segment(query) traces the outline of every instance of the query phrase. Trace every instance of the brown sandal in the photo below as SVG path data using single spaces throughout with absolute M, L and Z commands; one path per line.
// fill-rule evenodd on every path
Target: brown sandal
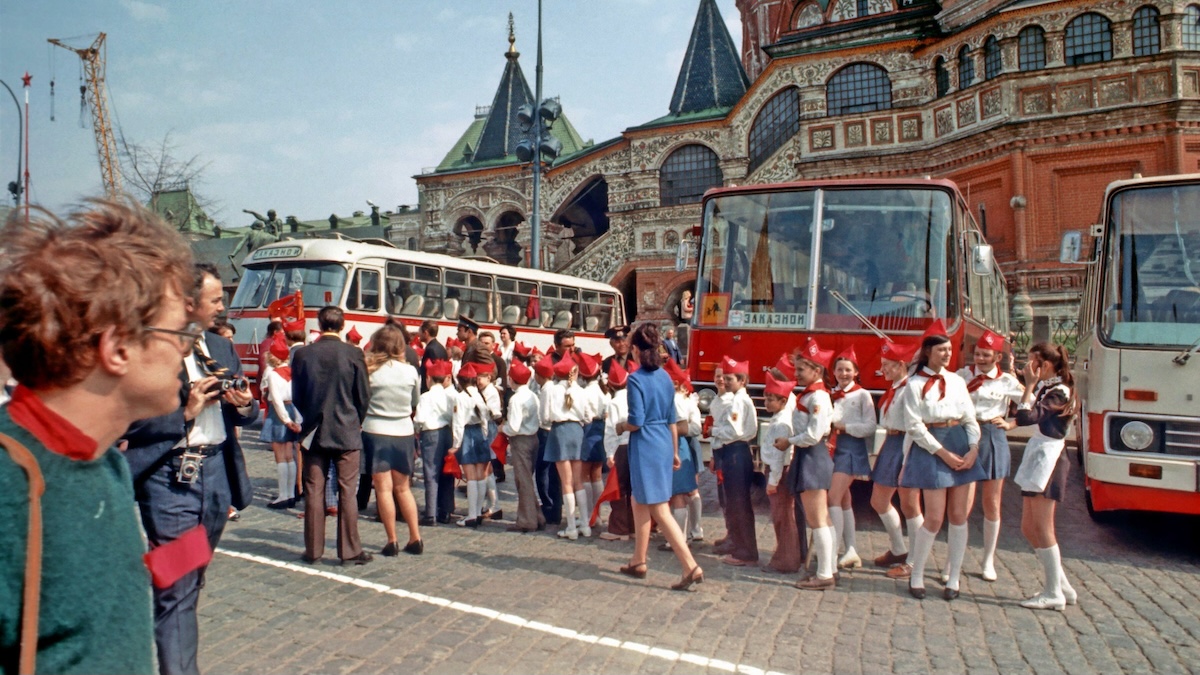
M 671 585 L 671 590 L 682 591 L 687 591 L 694 584 L 698 584 L 703 583 L 704 578 L 702 569 L 697 565 L 683 577 L 678 583 Z
M 647 572 L 647 564 L 645 561 L 640 563 L 626 565 L 619 568 L 619 572 L 627 576 L 638 579 L 645 579 Z

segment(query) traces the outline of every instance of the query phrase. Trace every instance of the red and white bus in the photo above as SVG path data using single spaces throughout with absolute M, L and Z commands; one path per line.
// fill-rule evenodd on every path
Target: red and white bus
M 915 340 L 936 319 L 943 319 L 955 346 L 955 369 L 963 364 L 965 345 L 973 345 L 986 328 L 1007 335 L 1008 303 L 1004 278 L 993 262 L 991 250 L 956 185 L 948 180 L 919 179 L 825 180 L 714 189 L 704 195 L 695 308 L 688 335 L 688 368 L 705 405 L 711 397 L 714 372 L 722 356 L 751 361 L 751 396 L 761 397 L 765 369 L 813 335 L 825 349 L 842 350 L 853 345 L 859 355 L 876 354 L 880 339 L 867 322 L 891 338 Z M 875 357 L 861 364 L 863 386 L 879 392 L 885 386 Z
M 270 302 L 302 290 L 308 329 L 316 329 L 316 313 L 322 306 L 335 305 L 345 310 L 347 332 L 353 327 L 368 337 L 391 316 L 400 321 L 414 334 L 423 321 L 431 319 L 440 323 L 439 340 L 454 337 L 458 317 L 464 314 L 494 333 L 502 324 L 516 327 L 518 341 L 547 350 L 556 331 L 564 328 L 576 331 L 576 346 L 588 353 L 610 352 L 604 331 L 624 323 L 622 294 L 610 285 L 559 274 L 502 265 L 495 262 L 404 250 L 378 239 L 365 242 L 345 238 L 291 239 L 263 246 L 246 256 L 242 265 L 243 275 L 228 308 L 229 319 L 236 329 L 235 342 L 248 377 L 258 376 L 258 346 L 265 338 Z
M 1087 505 L 1094 518 L 1119 509 L 1200 515 L 1200 362 L 1190 364 L 1200 343 L 1200 174 L 1117 180 L 1106 189 L 1101 223 L 1088 233 L 1070 232 L 1063 237 L 1062 261 L 1090 263 L 1080 314 L 1075 374 L 1082 407 L 1077 430 L 1084 469 Z

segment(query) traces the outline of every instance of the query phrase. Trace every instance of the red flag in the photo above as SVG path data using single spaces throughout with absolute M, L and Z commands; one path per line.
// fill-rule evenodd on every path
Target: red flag
M 601 504 L 605 502 L 616 501 L 620 499 L 620 495 L 619 482 L 615 466 L 609 473 L 604 489 L 597 498 L 590 517 L 589 523 L 589 527 L 595 526 L 598 520 L 599 512 Z
M 540 303 L 536 287 L 531 294 L 526 309 L 525 316 L 526 320 L 531 320 L 536 318 L 540 318 Z
M 452 476 L 457 480 L 462 478 L 462 472 L 458 461 L 454 454 L 447 453 L 443 465 L 443 473 Z
M 143 556 L 144 563 L 150 572 L 154 587 L 162 589 L 169 588 L 186 574 L 201 568 L 208 564 L 212 556 L 212 551 L 209 544 L 207 533 L 203 525 L 197 525 L 176 539 L 153 549 Z
M 491 448 L 496 455 L 496 457 L 502 464 L 506 464 L 507 451 L 509 444 L 509 438 L 504 432 L 499 432 L 491 444 Z
M 294 294 L 282 297 L 270 303 L 268 307 L 268 315 L 270 320 L 279 320 L 285 323 L 295 320 L 304 318 L 304 307 L 302 291 L 297 290 Z

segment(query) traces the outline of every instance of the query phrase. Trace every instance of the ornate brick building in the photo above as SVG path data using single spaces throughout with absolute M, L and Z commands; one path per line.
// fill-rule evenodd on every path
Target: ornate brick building
M 583 143 L 564 117 L 553 130 L 566 149 L 545 174 L 542 205 L 548 267 L 613 283 L 625 290 L 630 313 L 642 318 L 667 318 L 695 272 L 675 272 L 677 252 L 699 220 L 698 198 L 707 187 L 813 178 L 928 175 L 956 180 L 972 206 L 986 213 L 986 229 L 1014 293 L 1013 314 L 1066 315 L 1081 290 L 1081 271 L 1057 264 L 1057 247 L 1063 230 L 1084 228 L 1096 220 L 1105 184 L 1117 178 L 1195 171 L 1200 167 L 1200 3 L 1160 0 L 948 0 L 940 5 L 930 0 L 737 0 L 744 30 L 740 52 L 724 27 L 714 0 L 702 0 L 668 114 L 599 144 Z M 532 178 L 511 152 L 516 106 L 533 99 L 511 48 L 497 97 L 437 169 L 417 177 L 422 200 L 419 245 L 428 250 L 461 252 L 474 248 L 515 264 L 526 258 Z

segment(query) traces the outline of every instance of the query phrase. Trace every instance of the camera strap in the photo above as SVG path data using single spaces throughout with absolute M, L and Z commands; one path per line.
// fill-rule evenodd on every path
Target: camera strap
M 26 472 L 29 484 L 29 511 L 27 537 L 25 573 L 21 617 L 20 648 L 18 672 L 22 675 L 32 675 L 35 671 L 38 631 L 43 536 L 41 498 L 45 491 L 45 483 L 38 462 L 29 449 L 8 435 L 0 433 L 0 444 L 7 450 L 13 461 Z

